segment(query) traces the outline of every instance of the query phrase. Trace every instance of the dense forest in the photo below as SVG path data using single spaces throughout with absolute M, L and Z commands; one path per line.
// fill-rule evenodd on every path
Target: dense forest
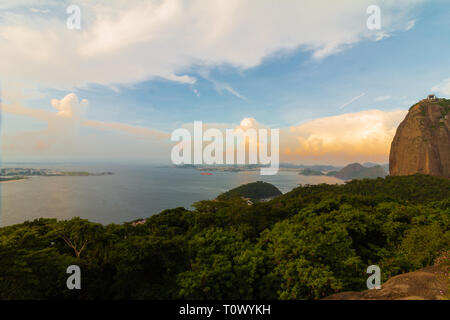
M 102 225 L 77 218 L 67 221 L 43 219 L 0 228 L 0 299 L 318 299 L 340 291 L 366 289 L 366 268 L 374 263 L 380 266 L 383 279 L 432 264 L 439 255 L 450 248 L 450 180 L 423 175 L 414 176 L 356 180 L 342 185 L 311 185 L 301 186 L 268 202 L 259 202 L 249 206 L 241 197 L 225 197 L 215 200 L 197 202 L 193 211 L 180 208 L 166 210 L 149 218 L 142 224 Z M 74 264 L 80 266 L 82 274 L 82 290 L 70 290 L 66 289 L 67 267 Z

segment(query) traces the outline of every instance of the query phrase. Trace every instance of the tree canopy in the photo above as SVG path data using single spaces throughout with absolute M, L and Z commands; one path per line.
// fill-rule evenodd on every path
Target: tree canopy
M 380 265 L 383 281 L 396 274 L 414 270 L 431 264 L 440 253 L 450 248 L 450 180 L 423 175 L 414 176 L 356 180 L 342 185 L 315 185 L 299 187 L 270 201 L 249 205 L 239 197 L 219 197 L 215 200 L 197 202 L 194 210 L 178 208 L 163 211 L 146 219 L 145 223 L 136 225 L 131 223 L 103 225 L 77 218 L 67 221 L 43 219 L 0 228 L 0 299 L 318 299 L 339 291 L 365 289 L 368 265 Z M 65 285 L 67 277 L 66 268 L 72 264 L 80 265 L 82 273 L 82 290 L 68 290 Z

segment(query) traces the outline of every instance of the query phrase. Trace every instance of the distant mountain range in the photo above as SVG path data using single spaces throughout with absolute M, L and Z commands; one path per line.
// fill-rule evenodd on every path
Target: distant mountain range
M 302 169 L 299 174 L 307 176 L 323 176 L 321 175 L 332 176 L 344 180 L 360 179 L 367 178 L 373 178 L 384 177 L 388 175 L 387 171 L 382 166 L 375 163 L 366 163 L 362 165 L 358 163 L 352 163 L 339 170 L 324 172 L 320 170 L 314 170 L 313 167 Z
M 361 165 L 368 168 L 372 167 L 379 166 L 380 166 L 387 172 L 389 172 L 389 163 L 381 164 L 370 162 L 366 162 Z
M 334 176 L 346 180 L 361 178 L 372 178 L 383 177 L 387 175 L 389 171 L 389 164 L 379 164 L 371 162 L 366 162 L 362 164 L 357 163 L 351 164 L 345 167 L 341 166 L 325 165 L 306 165 L 287 163 L 280 163 L 279 168 L 282 169 L 294 170 L 299 169 L 299 174 L 306 176 L 324 176 L 322 175 Z M 262 165 L 213 165 L 195 165 L 190 164 L 186 165 L 171 166 L 173 167 L 180 168 L 195 169 L 201 171 L 217 171 L 230 172 L 253 171 L 266 166 Z
M 327 173 L 327 176 L 334 176 L 340 179 L 345 180 L 359 179 L 368 178 L 376 178 L 383 177 L 387 176 L 387 172 L 379 165 L 372 166 L 370 167 L 366 167 L 358 163 L 354 163 L 348 165 L 339 171 L 335 171 Z
M 288 163 L 280 163 L 280 168 L 284 168 L 303 169 L 310 169 L 316 171 L 329 171 L 338 170 L 342 168 L 343 167 L 328 165 L 299 165 Z

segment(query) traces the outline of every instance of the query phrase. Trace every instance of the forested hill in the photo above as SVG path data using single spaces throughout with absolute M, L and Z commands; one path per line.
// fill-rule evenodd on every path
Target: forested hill
M 256 182 L 242 185 L 224 193 L 223 193 L 216 198 L 219 200 L 228 200 L 234 197 L 241 197 L 248 198 L 252 200 L 261 200 L 271 198 L 278 196 L 282 194 L 280 190 L 273 185 L 272 184 L 260 181 Z
M 351 196 L 370 196 L 370 198 L 374 198 L 378 201 L 393 201 L 407 203 L 426 203 L 448 199 L 450 199 L 450 179 L 441 178 L 437 178 L 427 175 L 416 174 L 409 176 L 399 176 L 395 177 L 389 176 L 385 178 L 354 180 L 350 181 L 342 185 L 334 185 L 322 184 L 296 188 L 279 199 L 279 201 L 285 203 L 295 199 L 295 202 L 304 202 L 307 198 L 309 202 L 319 201 L 317 199 L 324 199 L 328 194 L 331 198 L 332 195 Z
M 415 270 L 432 264 L 440 254 L 441 263 L 450 247 L 450 180 L 423 175 L 356 180 L 343 185 L 319 185 L 299 187 L 270 201 L 249 205 L 240 197 L 197 202 L 193 211 L 179 208 L 164 211 L 147 219 L 144 224 L 102 225 L 79 219 L 61 221 L 42 219 L 0 229 L 0 299 L 267 299 L 319 299 L 340 291 L 358 291 L 366 289 L 367 267 L 373 264 L 380 266 L 383 281 L 394 275 Z M 82 290 L 69 291 L 66 287 L 66 268 L 72 264 L 79 265 L 82 271 Z

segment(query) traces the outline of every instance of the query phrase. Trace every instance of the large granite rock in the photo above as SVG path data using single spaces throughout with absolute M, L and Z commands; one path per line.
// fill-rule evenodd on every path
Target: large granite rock
M 343 292 L 331 295 L 323 300 L 447 300 L 449 297 L 449 285 L 448 272 L 450 271 L 448 266 L 431 266 L 415 271 L 395 276 L 382 285 L 380 290 L 373 289 L 360 292 Z
M 399 126 L 391 145 L 390 156 L 390 175 L 397 176 L 419 173 L 450 178 L 450 133 L 449 129 L 450 123 L 450 100 L 442 99 L 438 99 L 433 97 L 421 101 L 410 108 L 409 112 L 404 120 Z

